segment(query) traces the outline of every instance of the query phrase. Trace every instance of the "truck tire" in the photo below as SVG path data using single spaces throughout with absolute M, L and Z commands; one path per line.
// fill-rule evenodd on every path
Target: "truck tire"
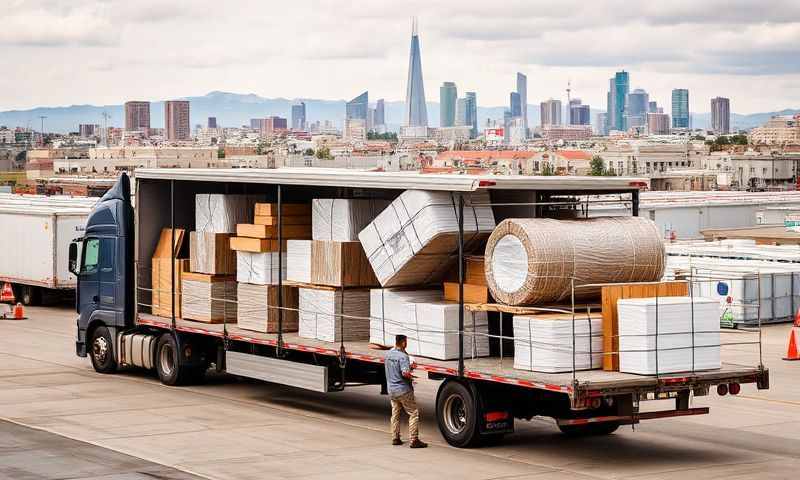
M 37 287 L 29 285 L 18 285 L 17 289 L 19 293 L 18 294 L 18 301 L 27 306 L 37 306 L 40 302 L 40 293 L 41 293 Z
M 440 431 L 445 439 L 450 445 L 461 448 L 475 446 L 480 440 L 478 421 L 480 417 L 480 406 L 474 390 L 460 381 L 448 379 L 443 382 L 438 391 L 436 405 L 436 411 L 437 421 Z
M 175 386 L 199 383 L 203 381 L 207 368 L 207 364 L 195 365 L 189 365 L 182 361 L 177 342 L 172 334 L 165 333 L 159 338 L 156 349 L 155 358 L 156 371 L 161 382 L 166 385 Z M 182 348 L 188 348 L 187 343 Z
M 620 425 L 618 422 L 603 422 L 601 423 L 592 423 L 580 425 L 558 425 L 561 432 L 571 437 L 596 436 L 608 435 L 616 431 Z
M 108 328 L 104 326 L 99 326 L 93 330 L 89 350 L 89 354 L 93 366 L 96 372 L 106 374 L 114 373 L 117 369 L 113 340 Z

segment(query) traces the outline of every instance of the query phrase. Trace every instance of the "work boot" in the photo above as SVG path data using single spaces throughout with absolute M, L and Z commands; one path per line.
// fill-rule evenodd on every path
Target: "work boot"
M 412 448 L 425 448 L 429 445 L 428 444 L 418 439 L 413 439 L 410 443 L 409 447 Z
M 404 444 L 403 443 L 400 437 L 397 437 L 392 440 L 392 445 L 396 446 L 400 445 Z

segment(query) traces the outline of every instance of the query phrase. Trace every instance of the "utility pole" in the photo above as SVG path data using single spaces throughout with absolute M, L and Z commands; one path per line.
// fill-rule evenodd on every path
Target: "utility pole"
M 567 97 L 566 125 L 571 125 L 571 80 L 568 79 L 568 84 L 566 89 Z

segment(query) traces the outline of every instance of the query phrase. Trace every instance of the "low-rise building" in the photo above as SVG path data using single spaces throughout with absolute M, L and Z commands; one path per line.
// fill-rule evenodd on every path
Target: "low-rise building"
M 143 146 L 123 146 L 119 147 L 101 147 L 89 149 L 87 158 L 54 160 L 53 168 L 57 173 L 112 173 L 118 171 L 132 171 L 138 168 L 211 168 L 224 166 L 218 160 L 218 149 L 214 147 L 165 147 Z
M 592 136 L 592 127 L 589 125 L 543 125 L 541 129 L 542 136 L 547 142 L 564 141 L 572 141 L 588 139 Z
M 767 121 L 763 126 L 752 129 L 750 135 L 750 141 L 754 144 L 781 145 L 800 145 L 800 113 L 793 116 L 776 116 Z

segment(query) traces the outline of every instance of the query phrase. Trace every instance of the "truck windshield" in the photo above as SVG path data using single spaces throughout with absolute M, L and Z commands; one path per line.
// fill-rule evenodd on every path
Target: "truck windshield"
M 93 273 L 97 271 L 100 253 L 100 239 L 88 239 L 85 244 L 84 250 L 83 263 L 81 270 L 81 274 Z

